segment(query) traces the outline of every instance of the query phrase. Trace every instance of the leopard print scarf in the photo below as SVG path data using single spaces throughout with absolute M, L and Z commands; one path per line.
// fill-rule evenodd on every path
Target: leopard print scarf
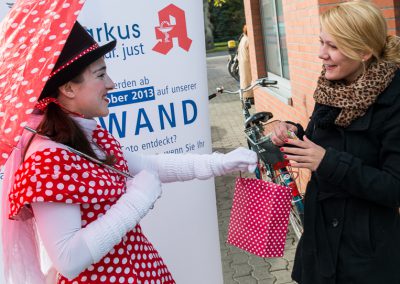
M 318 84 L 314 94 L 315 101 L 320 104 L 336 107 L 342 109 L 335 120 L 335 125 L 343 127 L 349 126 L 355 119 L 364 115 L 369 107 L 375 102 L 377 98 L 389 85 L 393 78 L 398 66 L 392 63 L 379 62 L 381 63 L 373 62 L 368 68 L 359 78 L 350 84 L 346 85 L 344 81 L 330 81 L 325 78 L 325 71 L 324 67 L 318 80 Z

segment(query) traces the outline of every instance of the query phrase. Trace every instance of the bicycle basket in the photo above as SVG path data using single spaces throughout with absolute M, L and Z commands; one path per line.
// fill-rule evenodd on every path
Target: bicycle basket
M 278 146 L 274 145 L 271 140 L 271 134 L 267 135 L 263 134 L 258 126 L 252 126 L 245 129 L 245 133 L 250 143 L 253 150 L 258 153 L 258 154 L 265 164 L 269 164 L 273 165 L 279 162 L 284 161 L 283 155 Z

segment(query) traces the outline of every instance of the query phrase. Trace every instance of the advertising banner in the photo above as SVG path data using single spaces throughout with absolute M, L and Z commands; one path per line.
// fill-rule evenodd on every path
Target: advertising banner
M 120 140 L 122 144 L 129 151 L 145 153 L 211 153 L 211 143 L 208 110 L 207 82 L 203 14 L 203 1 L 157 1 L 150 4 L 142 1 L 123 1 L 91 0 L 87 1 L 79 19 L 97 41 L 102 44 L 114 39 L 118 41 L 116 48 L 106 56 L 108 71 L 116 85 L 116 89 L 110 94 L 110 115 L 98 122 Z M 215 195 L 213 180 L 167 184 L 163 188 L 163 197 L 158 200 L 154 209 L 141 223 L 145 232 L 158 250 L 178 283 L 223 283 L 219 245 Z
M 110 113 L 108 117 L 98 119 L 99 123 L 114 135 L 128 151 L 149 154 L 164 154 L 211 153 L 211 143 L 208 104 L 203 12 L 203 1 L 170 1 L 161 0 L 150 3 L 138 0 L 126 1 L 88 0 L 78 19 L 98 43 L 102 45 L 112 40 L 117 40 L 117 47 L 105 56 L 108 73 L 115 83 L 115 89 L 109 93 L 110 105 Z M 223 282 L 219 243 L 214 180 L 192 181 L 167 184 L 163 185 L 163 195 L 157 202 L 154 209 L 142 220 L 141 224 L 146 235 L 161 255 L 177 283 L 201 283 L 218 284 Z M 6 2 L 0 3 L 7 8 Z

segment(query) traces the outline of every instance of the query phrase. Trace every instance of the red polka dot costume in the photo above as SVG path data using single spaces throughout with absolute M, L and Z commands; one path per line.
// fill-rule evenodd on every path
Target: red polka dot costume
M 82 227 L 86 226 L 104 214 L 118 199 L 125 191 L 126 179 L 120 175 L 87 160 L 62 148 L 52 148 L 36 152 L 28 157 L 15 174 L 15 183 L 10 195 L 10 218 L 17 219 L 22 208 L 29 208 L 29 204 L 33 202 L 59 202 L 73 204 L 80 204 L 81 212 Z M 99 283 L 175 283 L 165 264 L 152 245 L 143 234 L 140 225 L 136 225 L 114 248 L 97 263 L 90 266 L 71 281 L 59 274 L 57 278 L 57 284 Z M 123 157 L 119 142 L 105 130 L 98 126 L 94 132 L 92 139 L 105 153 L 114 155 L 117 159 L 115 166 L 119 170 L 128 172 L 127 163 Z

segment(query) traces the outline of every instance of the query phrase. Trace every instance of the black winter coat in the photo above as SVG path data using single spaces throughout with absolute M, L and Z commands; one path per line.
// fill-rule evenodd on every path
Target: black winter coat
M 300 284 L 376 284 L 384 283 L 400 284 L 400 216 L 399 212 L 400 202 L 400 73 L 399 69 L 389 87 L 379 97 L 363 117 L 358 118 L 349 126 L 345 128 L 334 126 L 323 128 L 317 127 L 312 116 L 306 132 L 312 133 L 309 138 L 315 143 L 325 148 L 326 153 L 317 170 L 313 173 L 306 190 L 305 201 L 305 214 L 304 233 L 297 248 L 292 278 Z

